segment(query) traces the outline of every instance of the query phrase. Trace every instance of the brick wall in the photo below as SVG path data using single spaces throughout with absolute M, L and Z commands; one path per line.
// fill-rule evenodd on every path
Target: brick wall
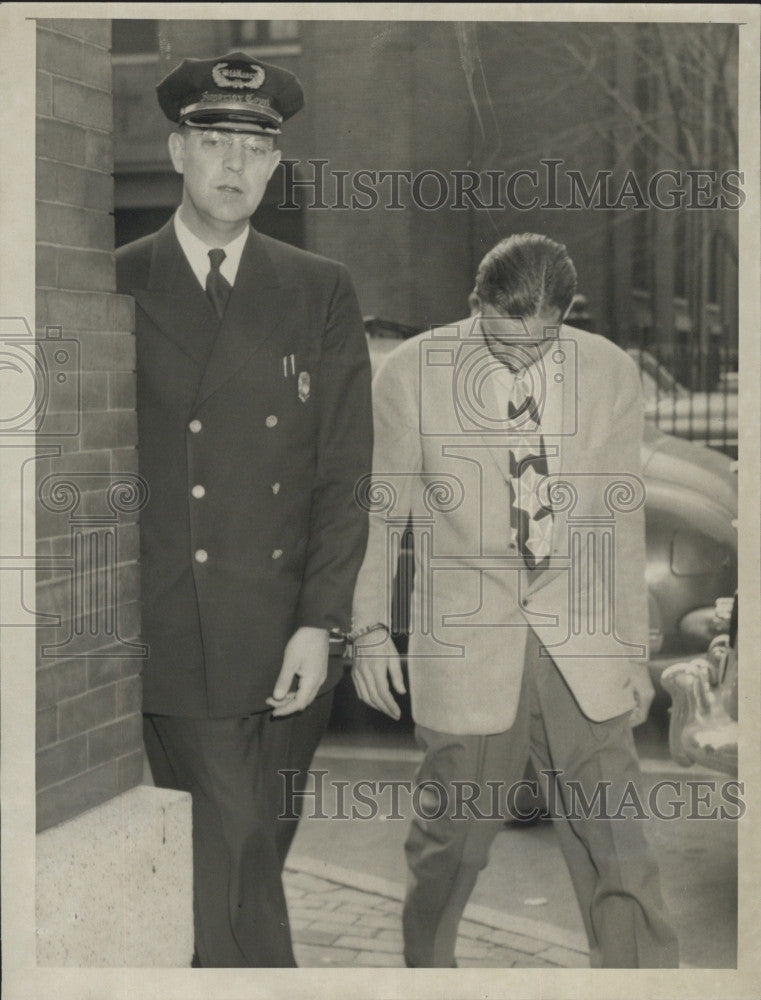
M 48 371 L 44 386 L 49 396 L 39 429 L 36 469 L 37 509 L 37 611 L 48 616 L 37 629 L 37 826 L 41 831 L 140 783 L 142 771 L 138 589 L 138 512 L 145 498 L 137 474 L 132 299 L 114 295 L 113 224 L 113 123 L 109 20 L 38 20 L 37 25 L 37 275 L 36 334 Z

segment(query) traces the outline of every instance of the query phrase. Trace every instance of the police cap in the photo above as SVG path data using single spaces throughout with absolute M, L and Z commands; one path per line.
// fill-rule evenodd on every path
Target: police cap
M 303 92 L 297 77 L 288 70 L 268 64 L 241 52 L 232 52 L 224 56 L 210 59 L 187 58 L 170 72 L 157 86 L 158 103 L 168 119 L 174 123 L 210 127 L 227 127 L 242 131 L 276 134 L 280 132 L 282 123 L 303 107 Z

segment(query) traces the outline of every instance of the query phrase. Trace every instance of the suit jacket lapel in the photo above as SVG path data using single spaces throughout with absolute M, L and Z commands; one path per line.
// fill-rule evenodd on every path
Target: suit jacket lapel
M 556 439 L 559 449 L 556 468 L 552 481 L 556 483 L 568 482 L 572 491 L 582 489 L 583 483 L 575 473 L 584 468 L 582 436 L 579 424 L 580 405 L 577 380 L 574 370 L 578 373 L 578 364 L 573 353 L 565 350 L 567 360 L 564 366 L 564 375 L 561 385 L 561 432 Z M 568 514 L 573 510 L 574 503 L 568 510 L 562 509 L 555 512 L 553 530 L 555 543 L 563 553 L 567 550 L 568 542 L 567 534 Z M 569 337 L 569 331 L 565 328 L 561 328 L 561 337 Z
M 564 368 L 564 376 L 561 384 L 562 392 L 561 409 L 562 433 L 558 438 L 559 447 L 558 464 L 558 473 L 561 478 L 564 471 L 568 468 L 569 450 L 573 453 L 574 447 L 579 440 L 578 416 L 580 412 L 577 381 L 573 370 L 577 365 L 574 355 L 566 351 L 566 362 Z M 561 338 L 569 336 L 567 328 L 561 327 L 560 334 Z
M 277 273 L 258 235 L 250 228 L 234 284 L 217 337 L 200 384 L 196 403 L 200 404 L 220 388 L 274 336 L 284 328 L 284 321 L 297 305 L 298 299 L 293 288 L 280 285 Z
M 509 439 L 507 434 L 497 431 L 482 435 L 482 439 L 488 446 L 488 450 L 507 484 L 510 479 Z M 507 414 L 500 411 L 497 394 L 495 390 L 494 379 L 487 379 L 483 389 L 484 395 L 484 409 L 487 415 L 500 422 L 505 422 Z
M 572 474 L 579 468 L 579 448 L 581 441 L 578 424 L 579 404 L 577 381 L 573 376 L 574 357 L 566 352 L 568 359 L 564 371 L 564 377 L 561 383 L 560 419 L 562 427 L 555 429 L 562 431 L 554 439 L 558 446 L 558 452 L 555 469 L 551 476 L 551 483 L 563 483 L 566 472 L 570 475 L 569 484 L 572 491 L 582 487 L 579 477 Z M 528 590 L 533 593 L 549 584 L 561 574 L 568 572 L 567 560 L 569 555 L 568 524 L 568 510 L 556 509 L 553 513 L 553 551 L 557 550 L 553 558 L 555 564 L 531 580 Z M 561 327 L 561 336 L 568 336 L 568 331 Z M 560 495 L 565 496 L 567 492 L 561 488 Z
M 135 300 L 150 317 L 163 334 L 200 367 L 204 366 L 207 360 L 218 322 L 212 306 L 189 265 L 176 237 L 172 219 L 155 236 L 147 289 L 134 289 Z
M 475 354 L 467 359 L 468 369 L 476 375 L 468 385 L 456 390 L 464 393 L 468 398 L 453 401 L 463 409 L 465 421 L 471 420 L 477 429 L 479 425 L 484 428 L 484 433 L 475 435 L 475 441 L 480 445 L 486 445 L 481 454 L 491 456 L 506 484 L 510 478 L 510 466 L 507 434 L 500 429 L 504 426 L 507 414 L 501 409 L 493 373 L 501 364 L 491 353 L 483 338 L 479 336 L 475 338 Z M 455 412 L 453 426 L 458 426 L 460 419 Z

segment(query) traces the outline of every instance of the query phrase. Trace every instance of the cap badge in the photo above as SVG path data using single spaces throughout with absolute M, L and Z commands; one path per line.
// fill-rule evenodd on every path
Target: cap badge
M 265 70 L 259 65 L 230 64 L 226 62 L 216 63 L 212 70 L 212 78 L 217 87 L 221 89 L 246 89 L 255 90 L 260 88 L 265 80 Z

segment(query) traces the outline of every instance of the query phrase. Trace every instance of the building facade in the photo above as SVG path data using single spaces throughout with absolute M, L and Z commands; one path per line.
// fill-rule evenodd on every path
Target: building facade
M 154 84 L 182 58 L 240 49 L 293 70 L 303 81 L 308 102 L 281 140 L 285 160 L 254 222 L 264 231 L 346 263 L 352 270 L 364 313 L 422 328 L 463 316 L 478 260 L 500 238 L 518 231 L 541 231 L 568 244 L 595 330 L 620 343 L 658 348 L 694 389 L 719 374 L 715 356 L 708 374 L 692 356 L 720 349 L 722 367 L 732 367 L 737 345 L 736 209 L 742 201 L 741 179 L 726 174 L 736 169 L 736 31 L 732 25 L 676 26 L 584 24 L 324 21 L 193 21 L 114 21 L 115 193 L 117 245 L 166 220 L 179 199 L 180 185 L 165 151 L 169 127 L 155 103 Z

